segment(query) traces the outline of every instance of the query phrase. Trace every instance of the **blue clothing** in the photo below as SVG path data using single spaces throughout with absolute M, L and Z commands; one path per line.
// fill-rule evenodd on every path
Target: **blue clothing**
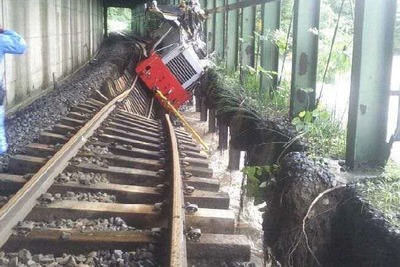
M 4 99 L 6 94 L 4 82 L 3 80 L 4 76 L 4 72 L 3 67 L 4 56 L 6 53 L 11 54 L 22 54 L 26 51 L 27 47 L 26 43 L 23 38 L 14 31 L 10 30 L 4 30 L 4 32 L 0 34 L 0 64 L 1 68 L 0 73 L 0 155 L 4 154 L 7 150 L 8 144 L 7 146 L 4 121 L 5 115 Z
M 0 34 L 0 64 L 3 64 L 4 56 L 6 53 L 13 54 L 22 54 L 26 51 L 27 47 L 25 40 L 18 34 L 14 31 L 10 30 L 4 30 L 4 32 Z M 0 71 L 0 79 L 2 85 L 3 83 L 3 79 L 4 71 Z

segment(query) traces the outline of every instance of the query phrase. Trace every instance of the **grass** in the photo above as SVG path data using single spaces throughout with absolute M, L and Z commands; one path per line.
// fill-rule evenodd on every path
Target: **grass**
M 398 228 L 400 228 L 400 166 L 395 164 L 392 162 L 387 165 L 384 173 L 380 177 L 371 179 L 367 179 L 362 181 L 358 183 L 356 188 L 361 195 L 370 203 L 373 208 L 382 212 L 387 220 L 393 225 Z
M 220 112 L 235 113 L 240 113 L 252 119 L 260 120 L 274 116 L 282 116 L 287 114 L 289 106 L 289 91 L 288 87 L 280 88 L 271 92 L 264 88 L 260 88 L 259 72 L 258 72 L 251 68 L 244 70 L 245 75 L 242 75 L 242 83 L 240 83 L 240 76 L 239 72 L 233 74 L 228 76 L 221 67 L 214 70 L 217 77 L 216 82 L 218 90 L 215 91 L 216 102 Z
M 240 74 L 236 73 L 230 76 L 227 75 L 222 68 L 215 68 L 213 76 L 215 80 L 215 99 L 217 106 L 217 112 L 224 114 L 230 117 L 234 114 L 239 114 L 243 118 L 258 121 L 281 117 L 288 117 L 290 92 L 290 83 L 283 81 L 279 87 L 274 90 L 269 90 L 265 88 L 260 88 L 260 73 L 266 75 L 264 72 L 248 67 L 243 69 L 242 82 L 240 85 Z M 320 106 L 314 110 L 305 112 L 303 116 L 296 117 L 292 122 L 298 133 L 309 143 L 309 151 L 312 156 L 339 159 L 343 159 L 345 155 L 346 139 L 346 132 L 339 121 L 325 109 Z M 274 73 L 267 73 L 267 76 L 273 78 Z
M 328 157 L 336 159 L 342 159 L 345 157 L 346 143 L 346 131 L 342 126 L 340 121 L 338 120 L 323 107 L 319 105 L 314 111 L 304 111 L 299 114 L 299 116 L 293 119 L 292 123 L 296 128 L 297 131 L 304 133 L 304 138 L 309 142 L 309 153 L 315 157 Z

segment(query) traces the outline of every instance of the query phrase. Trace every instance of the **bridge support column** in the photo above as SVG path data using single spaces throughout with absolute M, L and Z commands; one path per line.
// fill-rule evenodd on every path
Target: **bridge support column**
M 315 103 L 315 97 L 318 49 L 318 37 L 320 6 L 320 0 L 295 0 L 294 9 L 293 32 L 293 53 L 292 72 L 291 85 L 290 108 L 290 116 L 294 117 L 304 110 L 313 110 Z
M 355 5 L 355 19 L 353 53 L 353 61 L 351 79 L 351 85 L 348 126 L 346 160 L 346 164 L 352 168 L 358 168 L 365 164 L 372 166 L 384 166 L 389 152 L 386 143 L 387 123 L 390 89 L 391 74 L 393 51 L 393 40 L 396 12 L 396 0 L 387 0 L 383 3 L 379 1 L 369 0 L 356 0 Z

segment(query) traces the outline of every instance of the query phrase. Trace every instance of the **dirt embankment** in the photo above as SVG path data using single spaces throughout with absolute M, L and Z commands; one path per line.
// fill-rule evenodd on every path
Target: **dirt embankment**
M 276 184 L 272 191 L 268 192 L 266 197 L 269 201 L 264 220 L 265 242 L 270 247 L 275 258 L 284 266 L 294 266 L 298 267 L 309 266 L 355 267 L 400 266 L 400 229 L 395 229 L 385 220 L 382 214 L 373 209 L 357 192 L 352 184 L 345 186 L 339 183 L 337 177 L 327 169 L 326 164 L 310 160 L 304 153 L 294 152 L 284 157 L 280 163 L 280 170 L 276 177 Z M 322 196 L 321 192 L 326 192 Z
M 318 160 L 312 160 L 303 152 L 307 148 L 287 118 L 261 113 L 252 103 L 237 83 L 230 83 L 218 72 L 212 70 L 207 73 L 207 84 L 196 94 L 198 98 L 203 98 L 208 109 L 216 109 L 218 124 L 230 128 L 230 147 L 247 152 L 247 166 L 263 166 L 275 164 L 279 165 L 279 173 L 258 176 L 260 186 L 262 182 L 268 182 L 265 198 L 267 207 L 264 219 L 265 241 L 275 259 L 283 266 L 309 267 L 316 266 L 400 266 L 400 231 L 391 229 L 384 219 L 368 208 L 366 202 L 360 199 L 355 191 L 349 187 L 339 183 L 339 179 L 329 171 L 326 162 Z M 319 195 L 326 191 L 324 195 Z

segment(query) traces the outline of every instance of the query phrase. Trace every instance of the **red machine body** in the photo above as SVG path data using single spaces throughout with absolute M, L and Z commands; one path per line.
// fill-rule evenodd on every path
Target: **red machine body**
M 188 100 L 191 98 L 191 94 L 183 88 L 183 87 L 172 72 L 168 68 L 163 62 L 161 57 L 154 52 L 150 57 L 142 61 L 137 65 L 136 70 L 137 74 L 150 90 L 156 89 L 161 91 L 164 96 L 168 99 L 175 108 L 178 108 Z

